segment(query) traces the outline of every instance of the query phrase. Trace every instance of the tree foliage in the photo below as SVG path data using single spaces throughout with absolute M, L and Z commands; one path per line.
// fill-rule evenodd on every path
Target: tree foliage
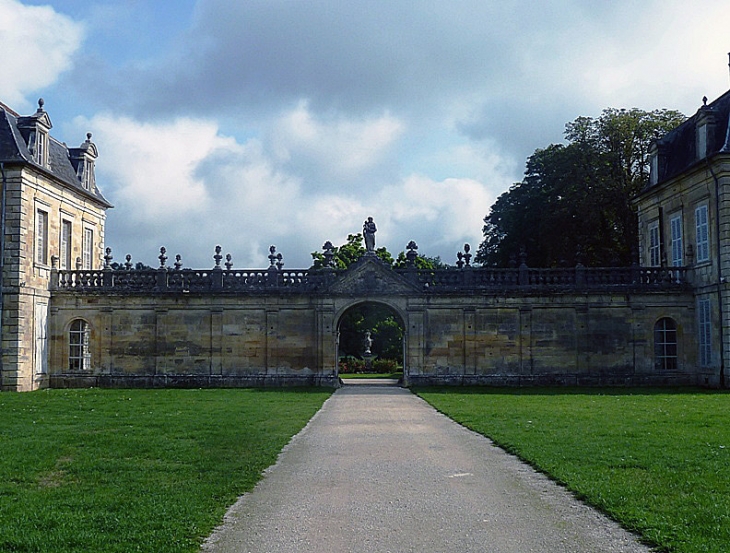
M 366 333 L 370 331 L 372 340 L 371 352 L 377 357 L 402 361 L 402 343 L 404 330 L 400 321 L 389 307 L 373 303 L 364 303 L 349 309 L 341 318 L 339 328 L 339 344 L 338 353 L 341 357 L 345 356 L 362 357 L 365 350 Z
M 359 260 L 366 252 L 361 233 L 348 235 L 346 243 L 337 247 L 333 247 L 333 261 L 336 269 L 345 269 Z M 405 268 L 407 265 L 405 252 L 401 250 L 395 259 L 385 247 L 375 248 L 375 253 L 380 260 L 394 268 Z M 415 266 L 420 269 L 433 269 L 446 267 L 438 257 L 430 257 L 418 255 L 415 261 Z M 321 269 L 325 267 L 326 262 L 325 257 L 323 252 L 312 252 L 313 263 L 310 269 Z
M 372 353 L 379 359 L 388 359 L 402 364 L 402 348 L 404 329 L 398 316 L 387 306 L 371 303 L 365 303 L 353 307 L 343 314 L 339 324 L 339 357 L 361 358 L 365 350 L 366 333 L 371 331 L 372 343 Z M 345 269 L 358 261 L 366 252 L 362 234 L 349 234 L 344 244 L 333 248 L 333 262 L 336 269 Z M 386 248 L 380 247 L 374 250 L 379 259 L 393 268 L 405 268 L 407 264 L 406 253 L 402 251 L 394 258 Z M 432 270 L 445 267 L 438 256 L 434 258 L 418 255 L 414 261 L 416 268 Z M 323 269 L 327 263 L 323 252 L 312 252 L 313 264 L 311 269 Z
M 611 109 L 605 109 L 599 118 L 581 117 L 566 125 L 565 136 L 568 144 L 551 145 L 537 151 L 527 160 L 524 178 L 499 197 L 484 220 L 484 240 L 477 251 L 476 261 L 492 266 L 506 266 L 516 262 L 524 250 L 528 266 L 545 267 L 581 263 L 596 266 L 629 265 L 633 260 L 638 244 L 636 213 L 630 200 L 647 184 L 649 172 L 648 150 L 655 137 L 671 130 L 686 119 L 680 112 L 668 110 Z

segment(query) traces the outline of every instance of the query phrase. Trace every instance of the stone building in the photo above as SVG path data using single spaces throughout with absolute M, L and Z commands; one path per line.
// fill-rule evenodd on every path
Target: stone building
M 29 116 L 21 116 L 0 103 L 0 171 L 2 179 L 0 202 L 0 277 L 2 281 L 0 307 L 2 358 L 0 381 L 3 390 L 31 390 L 48 385 L 48 322 L 50 297 L 49 282 L 53 262 L 63 269 L 98 269 L 101 264 L 104 240 L 105 211 L 111 206 L 95 186 L 94 167 L 98 152 L 90 136 L 77 148 L 70 148 L 54 139 L 50 134 L 53 124 L 40 99 L 37 111 Z
M 730 350 L 730 338 L 728 334 L 730 310 L 730 289 L 727 282 L 730 272 L 730 128 L 727 123 L 730 116 L 730 90 L 709 105 L 706 98 L 697 112 L 684 123 L 655 142 L 650 152 L 650 183 L 637 199 L 640 242 L 640 263 L 646 267 L 686 267 L 690 269 L 694 299 L 696 356 L 692 361 L 703 378 L 715 384 L 728 382 L 725 366 Z M 672 332 L 675 324 L 668 319 L 660 324 L 669 324 L 663 331 Z
M 331 243 L 324 244 L 324 269 L 285 270 L 273 245 L 267 269 L 234 269 L 217 247 L 211 269 L 183 269 L 179 261 L 171 265 L 163 248 L 157 269 L 136 270 L 130 262 L 112 268 L 110 251 L 104 249 L 105 210 L 111 207 L 96 187 L 93 167 L 98 153 L 90 137 L 78 148 L 69 148 L 50 137 L 51 122 L 40 101 L 37 113 L 24 118 L 0 104 L 0 166 L 2 177 L 2 390 L 30 390 L 46 386 L 225 386 L 338 385 L 338 342 L 341 323 L 350 310 L 369 303 L 389 309 L 403 329 L 404 384 L 575 385 L 719 385 L 724 379 L 724 342 L 727 257 L 728 229 L 712 222 L 729 220 L 723 188 L 730 177 L 730 159 L 724 151 L 730 96 L 723 96 L 655 145 L 650 186 L 637 200 L 642 234 L 642 263 L 624 268 L 531 269 L 524 264 L 504 269 L 473 267 L 467 245 L 453 268 L 434 270 L 416 268 L 417 244 L 408 244 L 407 267 L 393 270 L 370 251 L 346 271 L 333 268 Z M 696 240 L 683 236 L 688 228 L 696 229 Z

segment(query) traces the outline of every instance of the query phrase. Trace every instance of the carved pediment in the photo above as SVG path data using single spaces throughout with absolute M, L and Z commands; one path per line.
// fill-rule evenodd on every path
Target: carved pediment
M 390 266 L 383 262 L 373 255 L 365 255 L 328 287 L 327 292 L 331 294 L 367 296 L 412 294 L 420 292 L 418 286 L 413 284 L 393 271 Z

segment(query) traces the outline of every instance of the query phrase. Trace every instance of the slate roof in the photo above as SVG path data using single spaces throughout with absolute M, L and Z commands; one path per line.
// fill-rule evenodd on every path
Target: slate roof
M 71 162 L 69 147 L 49 136 L 48 145 L 48 167 L 43 167 L 36 163 L 18 127 L 18 116 L 0 102 L 0 162 L 7 164 L 24 164 L 31 165 L 36 169 L 50 174 L 80 194 L 96 201 L 106 208 L 113 207 L 95 186 L 93 190 L 84 189 Z
M 730 90 L 711 103 L 703 105 L 695 114 L 676 128 L 660 138 L 656 142 L 663 162 L 659 166 L 659 174 L 655 185 L 648 185 L 645 191 L 655 187 L 700 163 L 705 163 L 707 159 L 719 153 L 730 153 L 730 135 L 728 135 L 728 121 L 730 117 Z M 698 119 L 709 117 L 715 124 L 708 127 L 706 158 L 698 159 L 696 135 Z

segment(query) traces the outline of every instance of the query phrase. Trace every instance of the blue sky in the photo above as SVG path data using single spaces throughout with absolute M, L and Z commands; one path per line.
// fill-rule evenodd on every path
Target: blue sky
M 40 96 L 54 124 L 53 136 L 75 147 L 90 131 L 99 149 L 97 184 L 115 206 L 108 214 L 106 241 L 119 261 L 129 252 L 135 259 L 155 264 L 159 246 L 182 255 L 185 266 L 209 267 L 216 243 L 232 254 L 235 267 L 266 267 L 269 245 L 276 245 L 289 269 L 309 266 L 311 253 L 328 240 L 339 245 L 371 215 L 378 225 L 377 242 L 397 254 L 412 238 L 421 252 L 451 262 L 466 241 L 476 248 L 481 239 L 482 220 L 494 200 L 522 176 L 525 160 L 536 149 L 561 141 L 565 123 L 579 116 L 597 116 L 606 107 L 671 108 L 692 115 L 706 96 L 712 100 L 730 87 L 727 53 L 730 49 L 730 5 L 725 1 L 548 0 L 361 1 L 339 0 L 182 0 L 36 1 L 0 0 L 0 50 L 4 75 L 0 83 L 0 100 L 24 114 L 33 112 Z

